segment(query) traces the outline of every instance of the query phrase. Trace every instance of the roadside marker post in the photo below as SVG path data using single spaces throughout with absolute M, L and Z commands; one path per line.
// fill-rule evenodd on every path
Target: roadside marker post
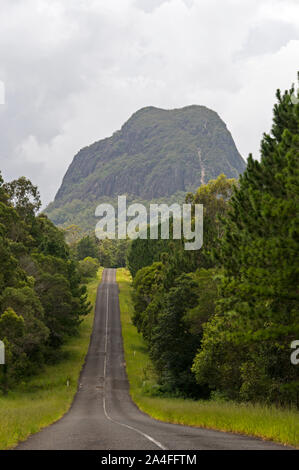
M 0 365 L 4 365 L 5 363 L 5 346 L 4 342 L 0 340 Z
M 5 346 L 4 342 L 0 340 L 0 365 L 3 365 L 3 393 L 6 395 L 8 391 L 7 374 L 7 366 L 5 362 Z

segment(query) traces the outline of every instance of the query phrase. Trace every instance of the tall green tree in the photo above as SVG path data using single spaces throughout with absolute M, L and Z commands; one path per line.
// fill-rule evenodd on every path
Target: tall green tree
M 205 394 L 205 387 L 199 387 L 196 383 L 193 375 L 191 371 L 192 362 L 195 354 L 200 344 L 200 335 L 191 335 L 186 320 L 186 314 L 189 309 L 194 308 L 198 300 L 197 284 L 190 275 L 183 274 L 176 279 L 174 285 L 164 297 L 162 303 L 162 307 L 157 317 L 157 321 L 151 334 L 150 355 L 152 359 L 159 376 L 159 380 L 164 391 L 187 396 L 197 397 Z
M 265 134 L 261 143 L 261 162 L 255 161 L 250 155 L 246 170 L 240 179 L 240 186 L 234 192 L 223 228 L 224 234 L 216 255 L 224 270 L 221 299 L 216 314 L 206 328 L 202 348 L 195 360 L 193 368 L 199 383 L 209 383 L 210 387 L 219 388 L 230 396 L 252 400 L 287 401 L 296 401 L 296 395 L 299 391 L 299 371 L 290 362 L 290 342 L 299 336 L 299 293 L 298 289 L 299 267 L 299 219 L 298 215 L 299 197 L 299 105 L 292 102 L 291 95 L 295 92 L 293 88 L 283 94 L 277 91 L 277 103 L 274 108 L 273 126 L 270 134 Z
M 87 257 L 97 258 L 97 248 L 95 239 L 96 238 L 89 235 L 87 235 L 80 239 L 77 244 L 76 248 L 77 252 L 77 258 L 78 260 L 82 260 Z

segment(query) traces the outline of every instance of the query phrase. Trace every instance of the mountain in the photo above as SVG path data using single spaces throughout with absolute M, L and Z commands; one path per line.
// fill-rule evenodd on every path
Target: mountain
M 94 215 L 95 208 L 100 202 L 115 201 L 118 195 L 126 194 L 129 201 L 144 202 L 148 201 L 181 202 L 186 192 L 193 191 L 199 186 L 222 173 L 229 177 L 237 177 L 244 171 L 246 164 L 238 152 L 231 135 L 226 126 L 217 113 L 203 106 L 194 105 L 179 109 L 167 110 L 151 107 L 142 108 L 131 116 L 121 129 L 112 135 L 80 150 L 74 158 L 65 175 L 54 200 L 45 211 L 54 223 L 61 225 L 76 223 L 86 230 L 93 229 L 97 221 Z

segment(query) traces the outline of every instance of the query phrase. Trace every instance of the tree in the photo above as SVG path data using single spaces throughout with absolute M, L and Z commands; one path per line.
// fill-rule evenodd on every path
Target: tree
M 200 337 L 191 335 L 185 320 L 186 313 L 190 308 L 194 308 L 197 302 L 197 286 L 190 275 L 183 274 L 177 278 L 174 285 L 164 297 L 162 310 L 158 313 L 157 323 L 153 330 L 151 337 L 150 352 L 150 356 L 159 375 L 159 380 L 164 390 L 172 393 L 176 393 L 194 397 L 205 394 L 204 387 L 197 387 L 194 377 L 191 372 L 192 361 L 197 350 L 200 344 Z
M 40 195 L 37 187 L 32 184 L 28 179 L 24 177 L 20 177 L 20 178 L 9 183 L 4 183 L 4 189 L 9 197 L 9 201 L 16 209 L 21 216 L 25 219 L 33 217 L 36 212 L 40 209 L 41 205 Z
M 7 204 L 8 199 L 9 197 L 6 191 L 5 192 L 4 181 L 0 170 L 0 202 L 3 203 Z
M 171 236 L 172 232 L 172 221 L 170 221 L 170 240 L 165 240 L 160 238 L 152 241 L 149 237 L 149 228 L 146 240 L 139 238 L 131 242 L 128 252 L 128 267 L 134 279 L 138 270 L 157 261 L 161 261 L 163 257 L 167 257 L 168 261 L 168 265 L 172 272 L 168 274 L 172 279 L 169 285 L 178 274 L 182 272 L 189 272 L 194 271 L 198 268 L 210 268 L 216 265 L 212 250 L 216 248 L 218 241 L 223 235 L 223 230 L 220 218 L 225 216 L 228 206 L 228 202 L 233 192 L 234 187 L 238 182 L 234 179 L 229 179 L 223 174 L 216 179 L 208 182 L 208 183 L 199 187 L 195 194 L 188 193 L 186 197 L 186 202 L 192 205 L 194 214 L 194 204 L 203 204 L 204 212 L 204 220 L 203 231 L 204 245 L 201 250 L 187 251 L 184 248 L 184 240 L 173 240 Z
M 83 260 L 79 261 L 79 271 L 83 279 L 84 278 L 91 278 L 95 276 L 98 270 L 100 265 L 97 259 L 91 257 L 87 257 Z
M 0 382 L 5 394 L 8 387 L 15 377 L 19 377 L 23 375 L 24 369 L 28 364 L 28 358 L 22 348 L 22 342 L 24 335 L 24 321 L 23 317 L 16 314 L 12 308 L 8 308 L 0 317 L 0 339 L 5 343 L 5 361 L 6 359 L 5 369 L 0 376 Z
M 39 368 L 44 362 L 44 345 L 49 336 L 49 331 L 44 322 L 44 311 L 41 303 L 35 291 L 30 286 L 25 286 L 19 288 L 7 287 L 3 292 L 1 296 L 1 304 L 2 310 L 12 310 L 22 319 L 23 329 L 22 345 L 20 345 L 20 348 L 33 363 L 35 368 Z
M 186 396 L 206 397 L 209 390 L 206 384 L 197 386 L 191 371 L 193 360 L 202 340 L 204 326 L 214 314 L 218 295 L 219 273 L 211 252 L 223 235 L 220 218 L 225 216 L 230 198 L 235 184 L 235 180 L 229 180 L 223 175 L 198 189 L 195 195 L 187 194 L 186 201 L 190 204 L 204 204 L 204 247 L 200 252 L 184 251 L 184 240 L 151 240 L 137 239 L 132 242 L 128 256 L 128 263 L 133 276 L 133 299 L 134 311 L 132 321 L 147 342 L 152 359 L 161 384 L 161 390 Z
M 134 313 L 132 318 L 133 324 L 137 327 L 138 331 L 142 333 L 145 339 L 150 340 L 150 336 L 155 322 L 156 316 L 151 305 L 151 303 L 159 294 L 163 292 L 163 285 L 165 278 L 165 267 L 161 262 L 157 262 L 149 266 L 143 268 L 138 271 L 133 282 L 133 293 L 132 297 L 134 309 Z M 152 316 L 150 313 L 149 308 L 151 308 Z M 157 301 L 154 306 L 158 306 Z
M 283 402 L 295 402 L 299 388 L 291 384 L 298 384 L 298 371 L 290 364 L 290 343 L 299 333 L 298 312 L 299 308 L 298 287 L 299 220 L 298 216 L 299 192 L 299 106 L 292 103 L 290 96 L 294 91 L 293 87 L 289 92 L 277 93 L 278 102 L 275 106 L 271 135 L 264 135 L 261 145 L 261 162 L 254 161 L 250 155 L 247 168 L 240 180 L 240 187 L 234 192 L 223 228 L 224 232 L 217 257 L 224 269 L 221 292 L 216 314 L 205 330 L 202 349 L 195 360 L 193 368 L 199 383 L 207 383 L 226 392 L 232 397 L 254 400 L 265 400 Z
M 88 235 L 82 238 L 81 238 L 77 244 L 77 258 L 78 260 L 82 260 L 88 257 L 96 258 L 97 256 L 97 248 L 96 244 L 95 239 Z
M 215 267 L 215 259 L 213 255 L 213 251 L 217 251 L 217 247 L 223 235 L 223 226 L 221 221 L 225 216 L 229 207 L 228 203 L 233 193 L 234 188 L 237 184 L 236 179 L 228 179 L 224 174 L 220 174 L 216 180 L 210 180 L 207 184 L 200 186 L 194 195 L 188 193 L 187 200 L 193 204 L 203 204 L 204 235 L 204 243 L 202 249 L 194 253 L 193 255 L 196 259 L 196 263 L 197 267 L 206 268 L 210 268 Z
M 198 300 L 195 307 L 187 311 L 185 318 L 186 324 L 187 324 L 192 335 L 198 335 L 201 337 L 203 333 L 203 326 L 212 318 L 215 313 L 216 304 L 218 297 L 218 288 L 220 273 L 215 269 L 211 269 L 207 270 L 202 268 L 192 274 L 192 279 L 197 283 Z
M 34 236 L 36 243 L 35 245 L 38 251 L 46 255 L 54 256 L 65 260 L 69 258 L 69 249 L 64 239 L 64 235 L 63 231 L 59 229 L 43 214 L 42 214 L 35 219 L 34 230 Z
M 49 346 L 55 349 L 62 345 L 67 337 L 75 334 L 80 321 L 79 316 L 80 313 L 77 306 L 72 297 L 68 280 L 60 274 L 54 274 L 54 275 L 44 272 L 39 277 L 36 282 L 36 291 L 40 299 L 45 312 L 45 325 L 50 329 L 49 342 Z
M 0 336 L 6 344 L 8 366 L 8 375 L 2 378 L 7 385 L 13 386 L 14 382 L 39 371 L 45 361 L 58 359 L 61 354 L 60 347 L 68 336 L 77 334 L 79 324 L 82 316 L 91 309 L 87 299 L 87 293 L 78 270 L 78 263 L 70 257 L 70 251 L 64 240 L 64 234 L 44 215 L 35 215 L 40 207 L 39 191 L 24 177 L 9 183 L 4 184 L 0 173 Z
M 63 230 L 65 234 L 65 238 L 67 242 L 71 247 L 73 246 L 80 240 L 81 236 L 81 229 L 78 225 L 74 224 L 72 224 L 63 229 Z

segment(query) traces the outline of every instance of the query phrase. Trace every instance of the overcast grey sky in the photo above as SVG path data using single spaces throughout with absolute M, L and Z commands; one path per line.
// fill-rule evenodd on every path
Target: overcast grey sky
M 299 0 L 38 0 L 0 0 L 0 80 L 6 84 L 6 103 L 0 105 L 0 168 L 7 181 L 24 175 L 39 185 L 44 205 L 52 200 L 74 155 L 79 149 L 113 133 L 139 108 L 150 105 L 165 108 L 181 107 L 192 104 L 206 105 L 216 111 L 226 123 L 240 152 L 245 159 L 250 151 L 258 158 L 259 143 L 263 132 L 270 128 L 275 88 L 288 88 L 296 79 L 296 72 L 299 67 Z

